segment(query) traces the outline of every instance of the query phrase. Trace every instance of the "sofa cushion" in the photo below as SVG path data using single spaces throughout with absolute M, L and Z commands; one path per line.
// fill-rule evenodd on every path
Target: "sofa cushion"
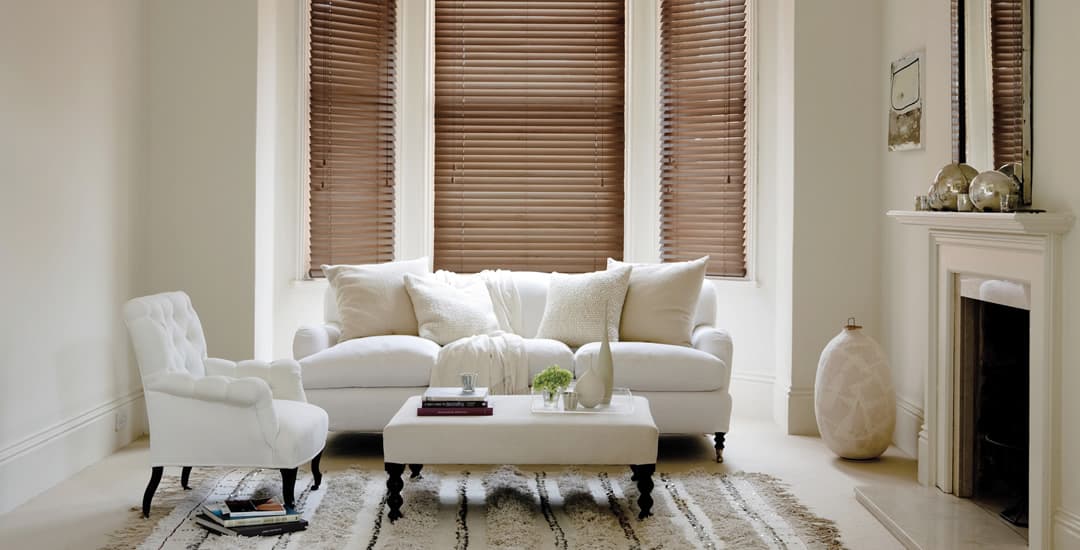
M 405 286 L 411 300 L 418 323 L 419 336 L 443 345 L 462 338 L 482 334 L 491 334 L 499 330 L 499 325 L 487 287 L 483 280 L 473 277 L 460 277 L 452 284 L 431 276 L 423 277 L 406 273 L 404 277 Z
M 640 342 L 611 342 L 614 371 L 614 386 L 626 387 L 634 391 L 711 391 L 725 388 L 729 366 L 711 354 L 693 348 L 664 344 Z M 575 377 L 580 377 L 596 363 L 600 345 L 594 342 L 583 346 L 577 350 L 574 359 Z
M 525 338 L 524 345 L 528 358 L 529 380 L 530 386 L 533 377 L 546 368 L 553 365 L 557 365 L 562 368 L 573 372 L 574 354 L 567 345 L 557 340 L 533 338 Z
M 693 261 L 652 264 L 628 264 L 608 258 L 608 269 L 629 265 L 633 266 L 623 307 L 619 331 L 619 339 L 625 341 L 637 341 L 689 346 L 698 302 L 705 276 L 708 256 Z
M 338 313 L 341 319 L 342 331 L 341 338 L 345 340 L 361 337 L 389 334 L 418 335 L 418 327 L 412 304 L 405 287 L 404 278 L 405 273 L 420 275 L 430 274 L 430 262 L 426 256 L 415 260 L 392 262 L 382 264 L 322 266 L 323 271 L 335 293 Z
M 596 342 L 602 339 L 606 330 L 609 340 L 614 341 L 619 339 L 619 321 L 631 272 L 630 265 L 597 272 L 577 274 L 552 273 L 550 280 L 543 317 L 536 337 L 555 339 L 572 346 L 579 346 L 589 342 Z
M 427 386 L 440 348 L 435 342 L 415 336 L 403 335 L 381 335 L 348 340 L 300 360 L 303 382 L 306 389 L 405 387 Z

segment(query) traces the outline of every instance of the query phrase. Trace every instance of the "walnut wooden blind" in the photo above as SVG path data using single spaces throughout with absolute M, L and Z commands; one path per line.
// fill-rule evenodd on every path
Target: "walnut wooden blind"
M 372 263 L 392 260 L 394 239 L 394 174 L 395 0 L 311 0 L 310 29 L 310 241 L 309 275 L 321 276 L 321 264 Z
M 993 90 L 993 146 L 994 162 L 997 167 L 1007 163 L 1023 161 L 1024 98 L 1023 91 L 1023 0 L 990 0 L 991 63 Z
M 746 275 L 746 123 L 747 119 L 746 0 L 661 0 L 661 258 L 665 261 L 682 261 L 709 255 L 708 275 L 741 277 Z
M 624 2 L 620 0 L 435 0 L 435 205 L 434 266 L 463 273 L 492 268 L 578 272 L 605 269 L 607 257 L 621 258 L 623 248 Z
M 964 122 L 964 81 L 962 77 L 965 69 L 963 49 L 964 39 L 963 16 L 964 0 L 950 0 L 950 49 L 951 63 L 950 86 L 950 119 L 952 134 L 952 159 L 954 163 L 961 163 L 966 161 L 965 142 L 966 130 Z

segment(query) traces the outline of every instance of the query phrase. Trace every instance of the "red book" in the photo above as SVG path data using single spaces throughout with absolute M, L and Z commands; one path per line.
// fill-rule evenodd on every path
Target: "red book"
M 490 407 L 441 407 L 435 408 L 425 407 L 421 407 L 417 409 L 417 416 L 491 416 L 494 410 Z

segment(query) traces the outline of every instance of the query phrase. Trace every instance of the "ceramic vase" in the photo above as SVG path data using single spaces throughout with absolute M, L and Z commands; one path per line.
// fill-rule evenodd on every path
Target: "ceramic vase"
M 861 460 L 879 457 L 890 445 L 895 424 L 895 396 L 886 357 L 880 346 L 850 319 L 843 330 L 827 344 L 821 355 L 816 376 L 814 401 L 816 420 L 822 439 L 831 450 L 842 458 Z
M 595 365 L 586 371 L 577 381 L 575 385 L 574 390 L 578 397 L 578 403 L 587 408 L 593 408 L 602 403 L 604 396 L 604 382 L 598 370 Z
M 605 308 L 604 323 L 605 330 L 597 360 L 596 368 L 604 385 L 604 392 L 601 404 L 606 405 L 610 405 L 612 395 L 613 383 L 613 361 L 610 346 L 607 328 L 608 322 L 608 315 Z

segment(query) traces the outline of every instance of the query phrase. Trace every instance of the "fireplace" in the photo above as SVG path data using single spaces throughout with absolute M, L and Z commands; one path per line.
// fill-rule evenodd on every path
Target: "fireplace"
M 1027 526 L 1028 475 L 1030 306 L 1027 297 L 1030 293 L 1029 286 L 1007 281 L 960 275 L 959 279 L 960 305 L 955 313 L 959 315 L 956 342 L 958 353 L 955 392 L 955 495 L 971 499 L 1020 528 Z

